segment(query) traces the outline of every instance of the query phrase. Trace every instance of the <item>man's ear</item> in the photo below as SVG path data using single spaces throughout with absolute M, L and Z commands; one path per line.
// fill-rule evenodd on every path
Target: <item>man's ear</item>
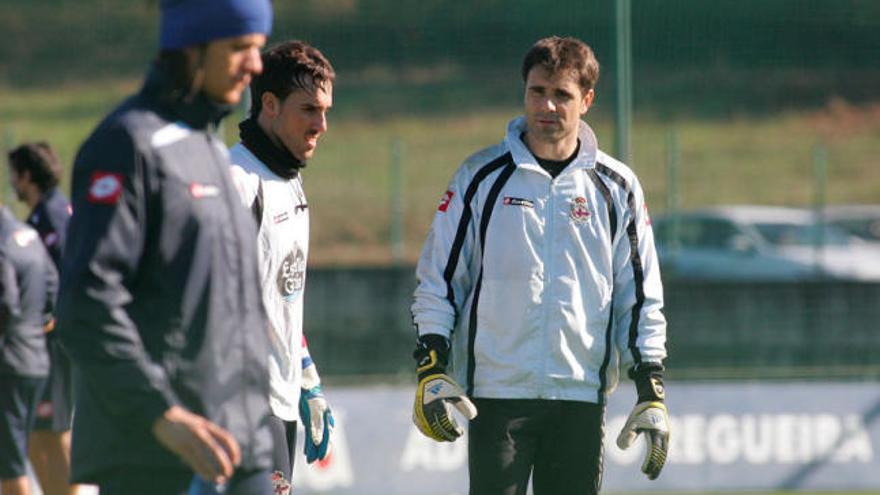
M 280 112 L 280 102 L 276 95 L 275 95 L 269 91 L 264 91 L 261 96 L 261 113 L 265 113 L 270 118 L 276 117 Z
M 580 115 L 582 116 L 586 114 L 591 106 L 595 97 L 595 93 L 593 89 L 589 89 L 584 95 L 581 104 L 581 110 Z

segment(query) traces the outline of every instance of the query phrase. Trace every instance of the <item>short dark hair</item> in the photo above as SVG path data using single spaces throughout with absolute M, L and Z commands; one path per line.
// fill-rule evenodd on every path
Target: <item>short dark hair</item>
M 20 175 L 25 171 L 29 172 L 31 181 L 44 193 L 50 190 L 58 185 L 61 170 L 59 158 L 47 142 L 41 141 L 22 144 L 8 153 L 9 165 Z
M 274 94 L 279 100 L 283 100 L 296 89 L 302 89 L 312 93 L 326 82 L 334 83 L 336 74 L 332 66 L 326 57 L 316 48 L 302 41 L 295 40 L 281 43 L 270 48 L 262 54 L 263 72 L 253 78 L 250 89 L 252 102 L 251 117 L 258 117 L 262 108 L 262 93 L 269 92 Z
M 594 88 L 598 80 L 599 74 L 599 64 L 591 48 L 581 40 L 571 37 L 562 38 L 557 36 L 540 39 L 529 49 L 524 58 L 522 68 L 522 77 L 525 82 L 533 66 L 540 65 L 553 74 L 565 71 L 570 71 L 574 72 L 578 84 L 584 92 Z

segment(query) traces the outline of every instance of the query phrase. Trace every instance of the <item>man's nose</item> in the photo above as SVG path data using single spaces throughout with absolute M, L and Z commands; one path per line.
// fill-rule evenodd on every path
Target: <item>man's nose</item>
M 316 131 L 320 133 L 326 132 L 328 125 L 326 113 L 320 112 L 315 120 L 314 126 Z
M 248 55 L 246 62 L 246 69 L 249 73 L 254 74 L 258 74 L 262 73 L 263 67 L 259 48 L 253 47 L 255 48 L 250 49 Z

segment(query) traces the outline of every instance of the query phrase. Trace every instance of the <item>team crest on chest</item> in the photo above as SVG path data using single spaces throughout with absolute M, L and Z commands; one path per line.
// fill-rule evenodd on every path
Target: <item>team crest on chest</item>
M 302 250 L 297 247 L 284 258 L 278 271 L 277 278 L 277 287 L 282 298 L 286 301 L 294 301 L 304 288 L 306 265 L 305 255 Z
M 586 198 L 582 197 L 576 197 L 571 201 L 570 214 L 571 218 L 577 223 L 584 223 L 588 221 L 591 215 Z

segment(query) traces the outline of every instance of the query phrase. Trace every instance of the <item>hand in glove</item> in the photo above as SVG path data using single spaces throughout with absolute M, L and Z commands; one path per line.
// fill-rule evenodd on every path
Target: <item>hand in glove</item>
M 318 460 L 325 460 L 332 450 L 332 431 L 336 424 L 331 410 L 322 392 L 320 384 L 308 389 L 301 389 L 299 405 L 300 416 L 305 431 L 304 452 L 308 464 Z
M 639 398 L 638 402 L 629 416 L 617 439 L 617 446 L 625 450 L 631 446 L 639 434 L 643 434 L 646 441 L 646 454 L 641 469 L 651 480 L 656 479 L 659 475 L 665 463 L 669 446 L 669 422 L 667 409 L 664 403 L 665 396 L 662 379 L 662 366 L 656 364 L 632 371 L 631 375 L 636 382 Z
M 436 441 L 454 441 L 465 432 L 452 415 L 452 405 L 469 421 L 477 416 L 477 409 L 465 394 L 464 390 L 449 377 L 445 371 L 449 349 L 449 343 L 445 337 L 433 333 L 420 337 L 414 355 L 417 361 L 418 383 L 413 412 L 413 422 L 424 435 Z
M 303 337 L 302 382 L 299 404 L 299 413 L 305 431 L 304 452 L 308 463 L 327 458 L 332 449 L 332 432 L 335 425 L 335 421 L 329 406 L 323 394 L 316 366 L 309 355 L 305 337 Z

